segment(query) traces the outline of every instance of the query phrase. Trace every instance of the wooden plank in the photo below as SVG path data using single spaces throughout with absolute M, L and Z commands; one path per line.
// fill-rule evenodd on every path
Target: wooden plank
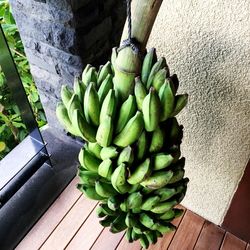
M 52 205 L 34 226 L 21 242 L 19 244 L 16 248 L 17 250 L 30 249 L 38 249 L 46 240 L 54 229 L 60 222 L 63 218 L 67 212 L 74 204 L 81 195 L 78 189 L 75 187 L 78 181 L 75 177 L 68 186 Z
M 129 243 L 125 237 L 123 237 L 121 241 L 117 247 L 116 250 L 141 250 L 142 248 L 140 244 L 139 240 L 136 241 L 132 243 Z
M 81 196 L 81 197 L 74 206 L 69 212 L 58 226 L 42 246 L 41 249 L 44 250 L 49 250 L 54 249 L 59 250 L 64 249 L 84 222 L 88 217 L 91 212 L 94 208 L 96 206 L 97 202 L 88 199 L 83 196 Z
M 150 245 L 149 250 L 160 250 L 167 249 L 176 232 L 176 231 L 171 233 L 165 234 L 161 239 L 160 237 L 155 245 Z M 181 222 L 181 221 L 185 214 L 186 210 L 184 207 L 180 206 L 177 207 L 185 210 L 182 216 L 178 218 L 177 218 L 172 222 L 177 228 Z M 177 230 L 178 232 L 178 229 Z
M 94 244 L 91 248 L 91 250 L 112 250 L 116 249 L 117 246 L 121 240 L 124 235 L 124 231 L 119 233 L 114 234 L 109 231 L 109 228 L 105 228 L 100 235 Z
M 225 232 L 223 229 L 210 222 L 206 221 L 203 227 L 200 235 L 197 241 L 194 249 L 197 250 L 215 250 L 220 249 L 221 243 L 222 243 Z
M 187 210 L 175 235 L 168 249 L 170 250 L 174 250 L 178 249 L 187 250 L 193 249 L 194 246 L 201 230 L 205 221 L 203 218 L 195 214 L 188 210 Z
M 100 225 L 99 221 L 100 219 L 96 216 L 96 212 L 94 211 L 93 210 L 89 217 L 81 227 L 77 233 L 72 240 L 71 240 L 66 248 L 68 250 L 89 250 L 102 231 L 104 227 Z
M 220 249 L 223 250 L 245 250 L 247 243 L 241 240 L 235 236 L 230 233 L 227 232 L 225 236 L 222 244 Z

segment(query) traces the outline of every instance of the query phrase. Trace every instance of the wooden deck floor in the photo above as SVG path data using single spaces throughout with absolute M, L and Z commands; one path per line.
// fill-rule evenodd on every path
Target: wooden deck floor
M 113 234 L 106 228 L 104 229 L 99 223 L 94 210 L 98 202 L 87 200 L 75 187 L 77 180 L 75 178 L 49 209 L 41 218 L 16 248 L 18 250 L 60 250 L 64 249 L 71 250 L 87 250 L 91 249 L 100 250 L 137 250 L 141 249 L 139 242 L 132 243 L 128 243 L 124 237 L 124 233 Z M 174 223 L 178 228 L 176 232 L 166 235 L 148 249 L 153 250 L 163 250 L 167 249 L 174 250 L 187 250 L 191 249 L 202 250 L 214 250 L 218 249 L 227 250 L 250 250 L 250 245 L 236 237 L 188 210 L 187 209 L 181 218 L 176 219 Z

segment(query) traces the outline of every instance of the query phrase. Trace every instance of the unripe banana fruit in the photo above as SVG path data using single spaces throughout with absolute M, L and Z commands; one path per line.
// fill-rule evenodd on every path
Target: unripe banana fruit
M 85 117 L 88 123 L 92 123 L 96 126 L 100 125 L 99 124 L 100 108 L 99 98 L 97 93 L 94 87 L 94 85 L 95 84 L 91 83 L 87 86 L 84 97 L 84 111 Z
M 72 134 L 86 141 L 79 154 L 80 165 L 78 171 L 79 181 L 78 188 L 88 198 L 100 201 L 97 210 L 97 217 L 102 218 L 99 223 L 106 227 L 110 227 L 110 232 L 117 233 L 126 230 L 126 237 L 129 243 L 139 239 L 142 247 L 147 248 L 151 244 L 155 244 L 158 238 L 175 229 L 171 221 L 182 214 L 182 210 L 173 208 L 183 200 L 187 189 L 188 178 L 184 178 L 185 158 L 181 158 L 180 146 L 183 136 L 183 126 L 179 124 L 175 117 L 185 106 L 188 98 L 187 94 L 177 94 L 179 82 L 175 74 L 171 76 L 164 56 L 158 60 L 154 49 L 149 50 L 142 59 L 128 46 L 123 49 L 113 48 L 111 61 L 98 68 L 98 73 L 95 67 L 87 65 L 82 74 L 82 80 L 75 76 L 73 90 L 64 84 L 61 90 L 62 101 L 58 104 L 56 111 L 57 117 L 64 128 Z
M 144 122 L 146 131 L 151 132 L 155 130 L 158 126 L 160 119 L 161 105 L 159 97 L 155 90 L 152 88 L 150 88 L 149 94 L 144 98 L 142 109 Z
M 116 131 L 114 132 L 118 133 L 122 131 L 122 130 L 131 118 L 135 115 L 136 111 L 136 101 L 134 96 L 130 95 L 129 95 L 128 99 L 123 103 L 120 109 L 120 111 L 118 115 L 117 125 L 116 126 Z
M 137 111 L 137 112 L 128 122 L 123 129 L 114 139 L 114 144 L 120 147 L 125 147 L 132 144 L 133 143 L 139 138 L 143 129 L 144 122 L 143 121 L 143 117 L 141 113 L 142 112 Z

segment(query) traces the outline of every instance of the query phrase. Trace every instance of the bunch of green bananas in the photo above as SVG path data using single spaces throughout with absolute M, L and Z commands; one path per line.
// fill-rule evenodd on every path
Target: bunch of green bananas
M 73 90 L 66 86 L 62 87 L 61 94 L 62 102 L 58 104 L 56 112 L 59 120 L 68 132 L 76 136 L 82 137 L 86 142 L 79 154 L 80 167 L 78 172 L 80 181 L 78 187 L 88 198 L 100 201 L 97 211 L 98 216 L 102 218 L 101 225 L 109 227 L 111 232 L 115 233 L 125 230 L 128 241 L 140 240 L 141 245 L 146 248 L 152 243 L 156 243 L 158 237 L 175 229 L 171 221 L 182 214 L 182 210 L 173 207 L 181 202 L 185 195 L 187 187 L 188 179 L 184 177 L 185 158 L 181 158 L 180 147 L 183 135 L 183 127 L 179 125 L 175 116 L 183 109 L 187 102 L 187 94 L 181 95 L 176 95 L 179 83 L 176 75 L 170 75 L 166 61 L 163 57 L 157 60 L 155 49 L 151 49 L 144 57 L 140 76 L 135 77 L 135 74 L 127 74 L 119 69 L 116 64 L 117 54 L 114 48 L 111 61 L 100 67 L 99 72 L 92 65 L 87 65 L 82 74 L 81 80 L 76 77 Z M 130 81 L 131 87 L 125 90 L 126 82 Z

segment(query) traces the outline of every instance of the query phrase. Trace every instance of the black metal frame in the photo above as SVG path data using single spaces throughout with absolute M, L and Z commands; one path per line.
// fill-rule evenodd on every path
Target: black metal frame
M 4 35 L 0 24 L 0 63 L 7 79 L 14 98 L 21 111 L 22 118 L 29 132 L 29 136 L 27 137 L 8 154 L 4 159 L 0 161 L 0 249 L 5 250 L 14 249 L 17 245 L 36 222 L 48 208 L 68 184 L 76 174 L 77 170 L 77 156 L 82 145 L 63 134 L 53 130 L 50 126 L 43 130 L 41 135 L 36 123 L 30 106 L 26 96 Z M 43 138 L 49 143 L 45 144 Z M 50 154 L 47 153 L 47 148 Z
M 29 103 L 15 64 L 6 40 L 2 27 L 0 27 L 0 49 L 1 55 L 0 60 L 0 64 L 6 78 L 8 86 L 11 92 L 13 99 L 19 107 L 22 119 L 29 133 L 29 135 L 6 156 L 0 163 L 0 207 L 4 205 L 9 200 L 13 194 L 17 192 L 21 187 L 34 173 L 40 167 L 46 162 L 51 166 L 50 159 L 44 142 L 39 130 L 32 110 Z

